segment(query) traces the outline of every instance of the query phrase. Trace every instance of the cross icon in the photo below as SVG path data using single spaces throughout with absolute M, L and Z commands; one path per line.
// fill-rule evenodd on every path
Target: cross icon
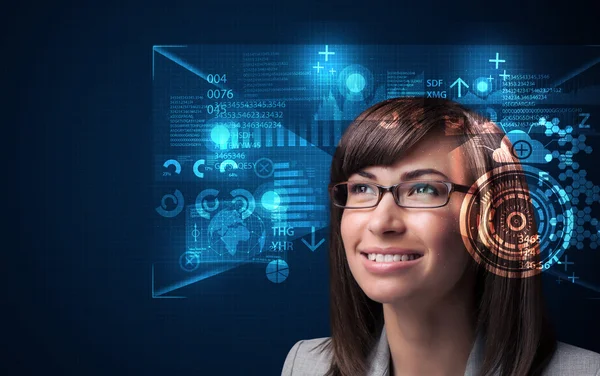
M 332 74 L 333 74 L 337 71 L 332 68 L 328 71 Z
M 493 80 L 494 78 L 490 75 L 488 78 L 489 81 Z
M 574 262 L 568 262 L 568 257 L 569 256 L 565 255 L 565 261 L 561 262 L 562 261 L 557 262 L 560 264 L 564 264 L 565 266 L 565 271 L 567 271 L 567 266 L 570 265 L 574 264 Z
M 325 51 L 319 51 L 318 54 L 323 55 L 325 55 L 325 60 L 327 63 L 328 59 L 329 54 L 330 55 L 334 55 L 335 53 L 336 52 L 332 52 L 328 51 L 328 45 L 325 46 Z
M 522 152 L 528 151 L 528 148 L 523 147 L 522 143 L 519 147 L 520 148 L 515 149 L 518 153 L 520 155 L 524 155 L 524 153 Z
M 493 59 L 489 59 L 489 62 L 494 62 L 495 64 L 495 68 L 498 69 L 498 64 L 501 62 L 506 62 L 506 60 L 503 60 L 499 59 L 499 54 L 500 53 L 496 52 L 496 56 L 495 60 Z
M 579 279 L 579 277 L 575 277 L 574 271 L 572 275 L 572 276 L 567 277 L 572 280 L 572 282 L 573 284 L 575 279 Z
M 503 74 L 499 74 L 499 76 L 503 77 L 503 81 L 506 81 L 506 78 L 510 76 L 511 75 L 506 74 L 506 70 L 505 69 Z
M 270 163 L 259 163 L 260 173 L 266 172 L 264 173 L 269 173 L 270 171 L 269 167 L 271 166 Z
M 325 67 L 321 66 L 320 67 L 320 62 L 318 62 L 316 66 L 313 66 L 313 68 L 316 68 L 318 73 L 320 73 L 320 69 L 322 69 Z
M 179 262 L 182 269 L 189 272 L 194 270 L 199 266 L 200 262 L 200 260 L 198 254 L 194 252 L 188 251 L 186 251 L 180 258 Z
M 196 256 L 186 256 L 186 266 L 190 265 L 194 266 L 196 262 Z

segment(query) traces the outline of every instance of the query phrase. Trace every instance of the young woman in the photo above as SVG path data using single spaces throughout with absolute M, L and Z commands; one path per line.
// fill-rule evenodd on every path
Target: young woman
M 284 363 L 282 375 L 374 376 L 427 375 L 600 375 L 600 354 L 556 341 L 544 309 L 536 227 L 527 195 L 525 179 L 519 176 L 520 166 L 510 152 L 510 144 L 495 124 L 456 103 L 444 99 L 396 98 L 379 103 L 364 111 L 349 127 L 340 141 L 331 164 L 330 305 L 331 337 L 299 341 L 291 349 Z M 489 213 L 489 197 L 500 189 L 518 202 L 505 213 Z M 507 181 L 498 180 L 485 192 L 479 190 L 485 182 L 509 171 Z M 520 269 L 505 265 L 528 259 L 528 266 Z M 525 243 L 517 241 L 517 233 L 533 240 Z M 468 216 L 468 209 L 482 212 Z M 483 235 L 469 239 L 474 232 Z M 515 244 L 510 254 L 504 252 Z

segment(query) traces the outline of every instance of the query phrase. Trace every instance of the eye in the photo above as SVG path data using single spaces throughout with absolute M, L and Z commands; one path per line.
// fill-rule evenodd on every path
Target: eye
M 428 195 L 437 196 L 439 195 L 439 191 L 433 186 L 429 184 L 425 183 L 419 183 L 421 184 L 416 184 L 412 186 L 408 194 L 411 195 L 415 193 L 419 195 Z
M 374 193 L 373 188 L 373 187 L 367 184 L 353 183 L 354 184 L 350 184 L 350 190 L 349 190 L 351 194 L 365 194 Z M 368 192 L 369 189 L 372 192 Z

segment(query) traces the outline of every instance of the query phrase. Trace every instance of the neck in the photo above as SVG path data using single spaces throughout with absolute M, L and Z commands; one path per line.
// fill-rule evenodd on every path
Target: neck
M 383 309 L 386 333 L 390 350 L 392 366 L 392 375 L 464 375 L 468 360 L 475 341 L 475 323 L 473 293 L 473 288 L 459 288 L 454 290 L 458 292 L 439 301 L 429 302 L 411 300 L 392 304 L 383 304 Z M 474 286 L 467 282 L 467 286 Z

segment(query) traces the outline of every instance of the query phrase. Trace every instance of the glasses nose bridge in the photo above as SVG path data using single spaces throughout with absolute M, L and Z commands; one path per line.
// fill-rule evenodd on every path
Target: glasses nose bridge
M 385 186 L 377 185 L 377 186 L 379 190 L 379 200 L 377 204 L 382 200 L 385 193 L 389 192 L 391 193 L 395 203 L 398 204 L 398 197 L 396 196 L 397 188 L 400 184 L 394 184 L 396 185 L 389 186 Z

